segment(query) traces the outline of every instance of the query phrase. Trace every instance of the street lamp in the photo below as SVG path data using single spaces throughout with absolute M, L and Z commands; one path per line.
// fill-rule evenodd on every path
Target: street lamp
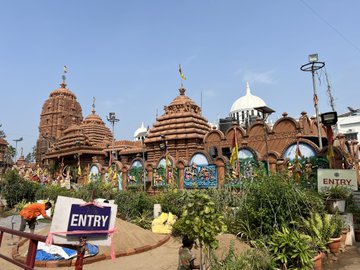
M 267 133 L 266 129 L 265 124 L 269 116 L 274 112 L 275 112 L 274 110 L 266 106 L 262 106 L 260 107 L 253 108 L 259 112 L 261 112 L 263 123 L 264 121 L 264 127 L 263 125 L 264 131 L 264 136 L 266 151 L 266 157 L 267 171 L 268 176 L 270 171 L 269 161 L 268 144 L 267 137 Z
M 20 139 L 15 139 L 13 140 L 16 144 L 15 150 L 16 148 L 15 155 L 15 159 L 14 163 L 16 163 L 17 157 L 17 143 L 23 140 L 23 137 L 18 138 Z
M 318 132 L 319 148 L 322 149 L 322 142 L 320 124 L 319 114 L 318 105 L 318 100 L 316 88 L 315 75 L 315 71 L 319 70 L 325 66 L 325 62 L 319 62 L 318 59 L 318 55 L 316 54 L 311 54 L 308 59 L 309 63 L 303 65 L 299 68 L 303 71 L 310 72 L 312 73 L 313 91 L 314 96 L 313 97 L 314 105 L 316 114 L 317 128 Z
M 113 135 L 112 142 L 112 157 L 115 159 L 113 160 L 117 160 L 117 156 L 114 149 L 115 140 L 114 127 L 115 123 L 119 121 L 120 120 L 116 118 L 115 112 L 110 112 L 108 117 L 107 115 L 107 121 L 109 121 L 112 125 L 112 137 Z
M 140 133 L 139 132 L 138 136 L 141 140 L 142 150 L 143 168 L 143 183 L 144 193 L 146 190 L 146 177 L 145 160 L 145 148 L 144 141 L 147 136 L 147 131 L 145 131 Z

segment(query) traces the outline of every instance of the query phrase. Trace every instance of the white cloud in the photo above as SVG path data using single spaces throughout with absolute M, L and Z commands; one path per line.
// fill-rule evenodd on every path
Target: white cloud
M 244 70 L 237 70 L 236 73 L 237 74 L 242 76 L 242 80 L 246 82 L 254 83 L 267 84 L 274 84 L 275 82 L 274 78 L 273 77 L 274 71 L 272 70 L 261 72 L 250 70 L 242 71 Z

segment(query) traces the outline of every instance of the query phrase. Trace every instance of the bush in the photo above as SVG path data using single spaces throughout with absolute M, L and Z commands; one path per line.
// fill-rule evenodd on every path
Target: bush
M 168 189 L 170 190 L 165 190 L 161 192 L 154 198 L 155 202 L 161 204 L 162 212 L 166 212 L 166 213 L 170 212 L 178 217 L 180 217 L 180 216 L 182 212 L 182 208 L 186 203 L 186 194 L 185 196 L 186 191 L 183 191 L 175 189 Z
M 236 216 L 236 226 L 240 229 L 239 234 L 247 234 L 253 240 L 261 235 L 268 236 L 272 235 L 277 228 L 290 223 L 295 224 L 301 221 L 301 217 L 308 217 L 311 212 L 324 212 L 323 200 L 314 191 L 305 189 L 293 182 L 280 175 L 274 175 L 253 181 L 248 181 L 244 182 L 242 201 Z
M 245 251 L 240 254 L 235 254 L 234 250 L 233 245 L 231 245 L 228 252 L 224 258 L 225 259 L 219 260 L 213 253 L 212 259 L 210 265 L 210 269 L 215 270 L 224 270 L 222 269 L 231 270 L 236 270 L 240 269 L 245 270 L 269 270 L 274 269 L 274 263 L 271 256 L 266 249 L 250 249 Z
M 51 201 L 57 202 L 56 201 L 58 196 L 72 197 L 76 197 L 75 192 L 74 190 L 68 190 L 56 185 L 45 185 L 40 187 L 35 194 L 36 200 L 43 199 L 48 199 Z
M 312 240 L 310 236 L 306 235 L 295 230 L 290 229 L 285 227 L 282 227 L 281 231 L 277 230 L 275 232 L 271 237 L 271 239 L 268 243 L 269 248 L 274 257 L 274 261 L 276 262 L 278 267 L 282 269 L 303 269 L 301 270 L 313 269 L 313 263 L 312 259 L 316 253 L 314 248 L 311 248 L 312 244 Z
M 35 200 L 35 195 L 38 189 L 40 189 L 40 185 L 36 182 L 28 181 L 24 179 L 19 175 L 17 171 L 13 170 L 7 172 L 4 177 L 4 181 L 1 187 L 1 193 L 4 197 L 7 203 L 7 208 L 12 208 L 18 203 L 24 200 L 30 202 Z
M 114 190 L 113 187 L 112 183 L 107 183 L 103 182 L 100 178 L 98 180 L 89 182 L 85 185 L 81 186 L 75 194 L 75 196 L 88 202 L 93 200 L 97 198 L 103 198 L 108 200 L 115 199 L 118 190 Z
M 121 191 L 116 194 L 115 202 L 118 206 L 118 213 L 119 217 L 125 220 L 130 221 L 140 216 L 145 212 L 148 211 L 152 212 L 153 210 L 154 199 L 143 192 Z

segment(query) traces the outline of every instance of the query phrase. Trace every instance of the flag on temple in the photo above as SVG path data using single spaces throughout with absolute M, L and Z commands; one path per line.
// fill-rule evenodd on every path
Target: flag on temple
M 108 168 L 108 175 L 111 176 L 112 172 L 112 166 L 111 168 L 112 164 L 112 153 L 110 153 L 109 161 Z
M 117 180 L 118 175 L 117 172 L 116 168 L 115 167 L 114 173 L 112 179 L 113 180 Z
M 234 126 L 234 135 L 232 145 L 231 155 L 230 159 L 230 163 L 232 167 L 236 167 L 235 168 L 237 175 L 239 175 L 240 169 L 240 167 L 238 155 L 238 146 L 236 133 L 236 129 Z
M 179 63 L 179 72 L 182 80 L 186 80 L 186 78 L 182 71 L 181 66 Z
M 63 68 L 64 73 L 67 73 L 67 67 L 68 66 L 64 65 L 64 70 Z

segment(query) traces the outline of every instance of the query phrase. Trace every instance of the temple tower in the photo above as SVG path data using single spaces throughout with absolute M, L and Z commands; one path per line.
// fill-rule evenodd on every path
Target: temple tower
M 40 116 L 39 135 L 37 142 L 37 155 L 36 159 L 39 163 L 46 152 L 47 152 L 49 147 L 55 143 L 64 134 L 64 130 L 74 124 L 79 125 L 82 123 L 83 118 L 82 113 L 82 109 L 74 93 L 72 93 L 68 88 L 67 90 L 65 80 L 63 77 L 63 82 L 61 83 L 59 88 L 51 92 L 49 98 L 44 102 Z

